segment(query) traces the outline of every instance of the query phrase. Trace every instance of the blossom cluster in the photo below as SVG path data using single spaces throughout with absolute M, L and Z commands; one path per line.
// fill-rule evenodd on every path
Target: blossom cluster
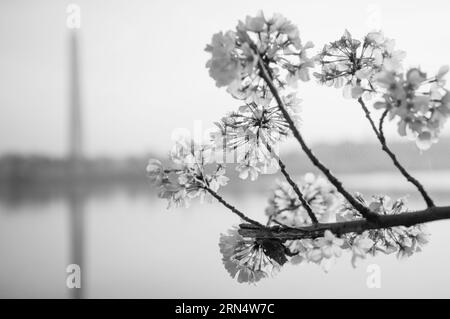
M 447 66 L 442 67 L 435 76 L 429 78 L 420 68 L 411 68 L 404 73 L 402 63 L 406 53 L 395 49 L 395 41 L 386 37 L 380 32 L 369 32 L 362 41 L 353 39 L 350 32 L 346 31 L 339 40 L 326 44 L 317 58 L 321 68 L 319 72 L 313 73 L 321 83 L 339 88 L 343 87 L 344 97 L 357 99 L 362 97 L 365 101 L 376 97 L 378 101 L 373 104 L 375 109 L 385 109 L 389 111 L 389 120 L 398 119 L 398 133 L 402 136 L 410 136 L 421 150 L 425 150 L 438 140 L 439 134 L 450 113 L 450 99 L 447 91 L 444 87 L 445 83 L 444 77 L 448 70 Z
M 386 229 L 376 229 L 365 231 L 365 238 L 370 239 L 373 243 L 366 252 L 375 255 L 380 252 L 386 254 L 396 253 L 398 258 L 408 257 L 422 250 L 422 246 L 428 242 L 426 230 L 424 225 L 419 224 L 409 227 L 399 226 Z M 387 196 L 373 196 L 371 201 L 368 204 L 360 194 L 356 197 L 361 203 L 369 208 L 374 212 L 380 215 L 392 215 L 409 212 L 404 198 L 393 201 Z M 356 215 L 357 213 L 355 210 L 347 205 L 343 210 L 345 218 L 350 218 L 351 214 Z M 359 240 L 356 234 L 351 234 L 346 236 L 348 241 L 352 243 Z M 365 258 L 360 254 L 353 255 L 353 262 L 358 258 Z
M 266 209 L 266 214 L 272 224 L 276 223 L 292 227 L 301 227 L 312 223 L 306 210 L 303 206 L 294 190 L 288 182 L 282 181 L 277 181 L 277 185 L 273 191 L 269 201 L 269 205 Z M 298 184 L 300 190 L 305 200 L 310 206 L 317 218 L 319 222 L 331 222 L 335 220 L 335 212 L 341 202 L 341 198 L 339 193 L 335 189 L 324 177 L 308 173 L 302 179 Z
M 245 100 L 252 99 L 255 94 L 259 95 L 260 88 L 265 84 L 260 75 L 259 61 L 263 61 L 275 83 L 281 87 L 288 85 L 295 87 L 298 80 L 309 81 L 309 69 L 314 66 L 313 60 L 308 58 L 306 50 L 314 46 L 310 41 L 303 45 L 299 35 L 299 29 L 283 16 L 275 13 L 271 18 L 266 18 L 261 11 L 256 17 L 247 16 L 244 22 L 240 20 L 235 31 L 220 32 L 214 35 L 211 43 L 204 49 L 211 54 L 211 58 L 207 63 L 210 76 L 215 80 L 218 87 L 226 86 L 231 94 L 236 98 Z
M 208 145 L 197 145 L 193 141 L 186 139 L 181 139 L 176 141 L 170 153 L 170 158 L 172 165 L 168 168 L 164 168 L 161 162 L 155 159 L 150 159 L 146 168 L 147 174 L 152 184 L 159 188 L 158 197 L 168 199 L 169 207 L 174 206 L 186 207 L 189 203 L 189 200 L 198 197 L 203 201 L 205 197 L 208 193 L 207 189 L 214 191 L 227 184 L 229 178 L 225 176 L 225 167 L 220 164 L 214 164 L 212 151 L 212 147 Z
M 417 225 L 409 227 L 402 226 L 383 229 L 367 230 L 361 233 L 350 233 L 339 236 L 326 229 L 323 234 L 311 238 L 288 240 L 279 245 L 265 245 L 256 239 L 242 237 L 235 227 L 226 235 L 222 235 L 219 244 L 222 254 L 225 267 L 233 277 L 237 276 L 239 282 L 246 282 L 253 283 L 276 273 L 288 261 L 293 264 L 312 263 L 320 265 L 324 271 L 328 272 L 337 259 L 347 252 L 351 254 L 351 264 L 356 267 L 358 260 L 364 259 L 369 255 L 375 255 L 379 253 L 389 254 L 396 253 L 398 258 L 408 257 L 421 250 L 428 241 L 424 225 Z M 333 214 L 332 219 L 338 222 L 354 220 L 360 216 L 355 209 L 336 194 L 331 186 L 326 186 L 327 182 L 321 178 L 309 174 L 301 181 L 300 186 L 312 208 L 321 222 L 330 221 L 329 213 Z M 280 183 L 270 201 L 270 206 L 268 210 L 269 224 L 277 224 L 283 227 L 299 227 L 312 225 L 292 189 L 287 185 Z M 380 215 L 386 215 L 408 213 L 404 199 L 392 201 L 386 196 L 373 196 L 370 202 L 366 202 L 362 196 L 357 193 L 356 198 L 372 211 Z
M 220 251 L 223 256 L 222 260 L 226 269 L 233 278 L 236 278 L 240 283 L 244 282 L 253 283 L 274 274 L 280 270 L 283 263 L 287 261 L 282 253 L 279 257 L 275 257 L 276 249 L 273 249 L 274 245 L 253 239 L 242 237 L 238 232 L 238 228 L 231 228 L 227 234 L 222 234 L 219 243 Z M 284 246 L 279 244 L 274 247 L 280 248 Z
M 299 264 L 307 262 L 320 265 L 324 271 L 328 272 L 332 265 L 336 263 L 337 258 L 342 256 L 345 251 L 351 254 L 351 263 L 355 268 L 358 260 L 364 259 L 369 255 L 375 255 L 380 252 L 386 254 L 397 253 L 398 258 L 407 257 L 411 256 L 413 253 L 421 251 L 421 247 L 427 243 L 427 236 L 424 231 L 422 225 L 410 227 L 395 227 L 387 229 L 373 230 L 367 230 L 360 234 L 352 233 L 338 237 L 328 230 L 325 231 L 323 237 L 319 237 L 312 239 L 303 239 L 287 241 L 285 245 L 295 255 L 289 260 L 293 264 Z
M 371 97 L 372 93 L 376 92 L 373 77 L 382 70 L 393 72 L 399 72 L 402 68 L 401 62 L 405 55 L 404 51 L 394 50 L 395 45 L 395 41 L 387 38 L 380 32 L 372 32 L 366 35 L 362 41 L 353 39 L 351 34 L 346 30 L 344 34 L 339 40 L 326 44 L 318 56 L 318 61 L 321 67 L 320 72 L 313 73 L 321 83 L 338 88 L 343 87 L 344 96 L 348 98 L 357 98 L 361 97 L 368 99 Z
M 388 71 L 382 71 L 376 75 L 376 82 L 384 89 L 383 100 L 379 101 L 374 104 L 374 108 L 388 110 L 390 119 L 398 119 L 398 131 L 401 136 L 408 135 L 415 140 L 418 147 L 423 150 L 428 149 L 433 143 L 437 142 L 439 134 L 443 126 L 450 114 L 450 96 L 448 90 L 444 88 L 445 82 L 444 77 L 449 70 L 449 66 L 442 66 L 434 77 L 427 77 L 427 74 L 418 68 L 411 68 L 405 74 Z
M 239 107 L 237 111 L 232 112 L 223 117 L 219 122 L 215 123 L 218 129 L 211 134 L 213 143 L 218 149 L 221 147 L 228 153 L 236 155 L 237 169 L 241 178 L 254 180 L 261 174 L 275 173 L 278 169 L 277 152 L 279 145 L 285 138 L 291 134 L 289 126 L 270 92 L 265 92 L 260 97 L 256 97 L 255 100 Z M 283 99 L 285 107 L 295 122 L 299 123 L 299 105 L 301 101 L 294 93 L 286 95 Z

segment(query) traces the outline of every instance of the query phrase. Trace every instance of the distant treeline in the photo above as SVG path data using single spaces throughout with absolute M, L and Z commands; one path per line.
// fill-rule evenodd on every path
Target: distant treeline
M 132 157 L 120 160 L 106 158 L 86 159 L 82 160 L 77 174 L 73 174 L 72 162 L 67 159 L 42 156 L 18 156 L 11 155 L 0 158 L 0 202 L 9 205 L 28 203 L 46 202 L 56 198 L 66 200 L 76 195 L 78 197 L 109 196 L 117 191 L 127 193 L 132 196 L 142 194 L 153 197 L 155 188 L 151 187 L 145 175 L 145 167 L 149 158 L 164 158 L 164 156 L 147 155 Z M 324 163 L 337 174 L 357 173 L 366 173 L 378 171 L 389 172 L 396 171 L 389 159 L 381 150 L 379 146 L 375 144 L 342 143 L 338 145 L 313 144 L 313 150 Z M 450 170 L 450 137 L 435 145 L 429 150 L 421 155 L 413 143 L 396 143 L 391 145 L 401 162 L 411 171 L 431 171 Z M 230 192 L 239 197 L 250 190 L 254 192 L 266 193 L 274 184 L 274 179 L 282 177 L 279 172 L 273 175 L 262 175 L 257 183 L 240 180 L 233 164 L 227 164 L 227 174 L 231 179 L 229 187 L 224 188 L 224 192 Z M 280 153 L 290 172 L 294 177 L 309 172 L 317 172 L 303 153 L 297 151 L 289 153 Z
M 37 181 L 55 182 L 74 178 L 72 160 L 61 158 L 54 158 L 43 156 L 23 156 L 11 155 L 0 158 L 0 182 L 4 182 L 27 183 Z M 84 159 L 80 161 L 78 171 L 76 178 L 83 180 L 91 180 L 104 181 L 138 179 L 145 176 L 145 164 L 146 160 L 143 158 L 131 158 L 124 160 L 117 160 L 105 158 L 99 158 L 97 159 Z
M 324 163 L 337 173 L 361 173 L 379 171 L 394 171 L 391 161 L 377 144 L 360 144 L 347 142 L 336 145 L 318 144 L 313 146 L 313 150 Z M 73 178 L 70 170 L 72 161 L 62 158 L 55 158 L 44 156 L 29 156 L 9 155 L 0 158 L 0 183 L 5 184 L 13 183 L 26 184 L 35 182 L 64 183 Z M 81 161 L 77 178 L 89 183 L 132 182 L 145 182 L 145 169 L 146 163 L 150 157 L 160 158 L 165 156 L 145 155 L 119 160 L 107 158 L 85 159 Z M 450 170 L 450 138 L 444 138 L 437 144 L 433 145 L 431 149 L 421 154 L 413 143 L 391 143 L 391 147 L 407 169 L 415 171 L 420 170 Z M 315 170 L 301 150 L 289 153 L 282 153 L 281 156 L 292 174 L 300 174 Z M 232 177 L 236 175 L 230 172 Z

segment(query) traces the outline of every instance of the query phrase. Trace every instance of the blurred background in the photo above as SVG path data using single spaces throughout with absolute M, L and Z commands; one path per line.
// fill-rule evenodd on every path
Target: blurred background
M 325 43 L 338 39 L 346 28 L 357 38 L 374 29 L 383 29 L 386 35 L 397 40 L 397 48 L 407 51 L 406 66 L 419 66 L 431 74 L 450 61 L 450 30 L 447 26 L 450 7 L 449 1 L 373 1 L 316 1 L 307 3 L 296 1 L 157 1 L 93 0 L 89 1 L 23 0 L 1 0 L 0 5 L 0 297 L 63 298 L 182 298 L 425 297 L 450 297 L 450 253 L 448 249 L 450 222 L 429 224 L 430 242 L 423 252 L 400 262 L 393 256 L 370 257 L 354 270 L 347 255 L 327 274 L 315 265 L 288 266 L 276 277 L 252 286 L 239 284 L 229 277 L 222 264 L 218 245 L 219 235 L 240 221 L 218 204 L 193 204 L 190 208 L 167 210 L 165 201 L 157 199 L 145 176 L 146 163 L 149 157 L 166 158 L 173 135 L 180 130 L 202 135 L 225 113 L 239 106 L 224 90 L 216 88 L 205 67 L 208 56 L 203 50 L 214 32 L 234 28 L 238 20 L 261 9 L 268 15 L 278 11 L 298 25 L 304 42 L 312 39 L 318 52 Z M 299 95 L 303 100 L 303 123 L 301 130 L 318 155 L 343 181 L 348 188 L 366 195 L 385 194 L 395 198 L 407 195 L 412 210 L 425 207 L 416 191 L 394 170 L 388 157 L 381 152 L 358 104 L 342 97 L 342 91 L 320 86 L 313 81 L 299 85 Z M 439 205 L 450 205 L 450 124 L 444 129 L 440 142 L 421 154 L 413 143 L 397 136 L 395 123 L 389 123 L 386 136 L 401 161 L 425 186 Z M 232 181 L 224 190 L 224 197 L 254 218 L 263 221 L 267 198 L 278 174 L 263 177 L 256 182 L 239 181 L 230 168 Z M 294 142 L 287 142 L 280 151 L 294 176 L 315 171 Z M 67 289 L 68 264 L 81 265 L 81 289 Z M 381 289 L 369 289 L 366 284 L 369 264 L 378 264 L 381 270 Z

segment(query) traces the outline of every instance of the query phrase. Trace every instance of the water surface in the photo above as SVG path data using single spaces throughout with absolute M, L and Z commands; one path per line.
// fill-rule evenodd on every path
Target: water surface
M 318 297 L 426 297 L 450 298 L 450 251 L 447 246 L 450 241 L 450 221 L 429 223 L 428 231 L 432 234 L 430 242 L 424 251 L 408 259 L 399 261 L 393 256 L 370 257 L 353 270 L 349 254 L 339 260 L 328 274 L 312 263 L 298 266 L 287 265 L 275 278 L 262 281 L 257 286 L 240 284 L 230 278 L 223 266 L 218 248 L 219 234 L 238 222 L 235 216 L 216 203 L 192 205 L 189 209 L 166 210 L 166 203 L 147 191 L 131 192 L 119 189 L 111 192 L 87 196 L 50 197 L 44 200 L 27 200 L 26 196 L 16 200 L 0 200 L 0 297 L 113 298 L 303 298 Z M 263 211 L 266 205 L 265 193 L 254 192 L 226 194 L 228 200 L 253 217 L 264 221 Z M 344 180 L 351 188 L 358 184 L 367 193 L 382 193 L 381 186 L 390 184 L 388 175 L 344 176 Z M 66 288 L 66 265 L 82 258 L 82 289 L 77 291 Z M 367 266 L 375 263 L 381 267 L 381 289 L 369 289 L 366 284 Z M 450 204 L 449 185 L 428 182 L 439 204 Z M 418 196 L 412 195 L 409 200 L 412 208 L 424 207 Z M 392 193 L 396 196 L 408 192 L 414 194 L 413 190 L 396 186 Z M 430 177 L 429 181 L 436 181 L 436 177 Z

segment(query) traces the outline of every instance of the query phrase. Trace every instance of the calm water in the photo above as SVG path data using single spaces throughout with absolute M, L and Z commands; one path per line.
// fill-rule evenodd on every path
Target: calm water
M 317 265 L 286 266 L 275 278 L 263 281 L 256 286 L 239 284 L 230 278 L 222 265 L 218 245 L 219 234 L 239 221 L 216 203 L 192 206 L 188 209 L 166 210 L 166 203 L 145 192 L 129 193 L 120 190 L 107 194 L 76 199 L 56 197 L 42 201 L 28 200 L 22 197 L 16 201 L 0 201 L 0 297 L 46 297 L 69 298 L 79 296 L 90 298 L 127 297 L 146 298 L 260 298 L 347 297 L 450 297 L 450 251 L 447 246 L 450 239 L 450 221 L 429 224 L 428 230 L 432 234 L 430 243 L 423 252 L 403 261 L 399 261 L 393 256 L 382 256 L 366 259 L 356 270 L 351 267 L 349 254 L 341 258 L 329 273 L 324 273 Z M 387 186 L 397 193 L 414 192 L 393 182 L 390 175 L 366 176 L 344 176 L 344 180 L 349 186 L 364 185 L 366 193 L 380 193 L 381 187 Z M 254 217 L 263 219 L 263 211 L 266 204 L 263 195 L 255 192 L 243 195 L 227 195 L 228 200 Z M 437 198 L 438 204 L 450 204 L 448 175 L 428 175 L 425 183 Z M 82 256 L 82 290 L 76 293 L 66 287 L 66 267 L 78 256 Z M 374 263 L 381 267 L 381 289 L 368 289 L 366 283 L 368 265 Z M 413 208 L 422 207 L 418 197 L 411 196 L 410 203 Z

